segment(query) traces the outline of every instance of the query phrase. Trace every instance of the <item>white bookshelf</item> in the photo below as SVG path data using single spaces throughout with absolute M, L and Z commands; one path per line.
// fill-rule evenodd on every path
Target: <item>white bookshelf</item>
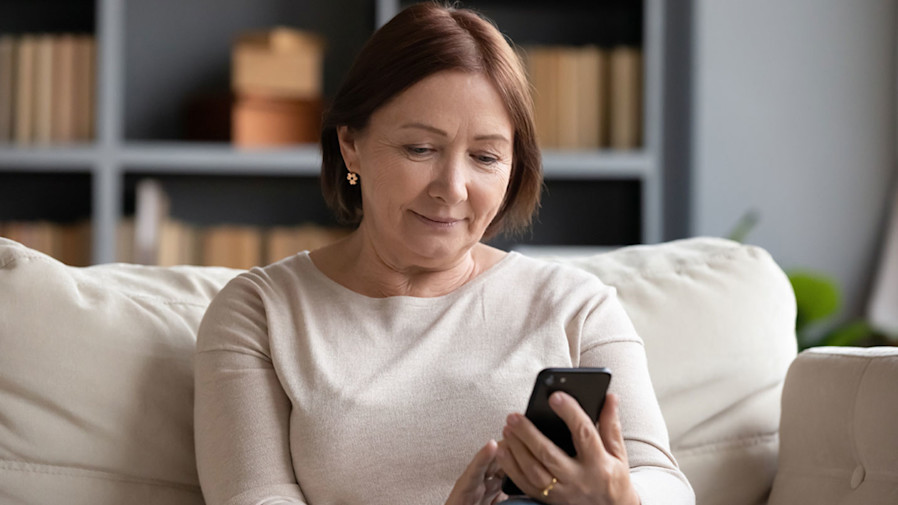
M 51 173 L 82 173 L 90 175 L 92 191 L 90 198 L 94 234 L 93 259 L 96 264 L 115 261 L 117 224 L 124 215 L 123 204 L 126 178 L 137 175 L 160 176 L 186 175 L 216 177 L 234 176 L 262 178 L 276 176 L 316 178 L 320 168 L 320 154 L 317 145 L 305 145 L 285 149 L 241 150 L 224 143 L 205 143 L 174 140 L 163 135 L 135 133 L 135 117 L 129 116 L 136 98 L 129 89 L 128 64 L 134 65 L 135 50 L 140 54 L 129 34 L 130 25 L 142 21 L 126 11 L 136 3 L 143 9 L 165 9 L 176 0 L 155 1 L 149 0 L 96 0 L 96 39 L 100 51 L 97 78 L 96 142 L 90 144 L 28 148 L 0 145 L 0 178 L 4 172 L 44 174 Z M 592 184 L 603 181 L 635 181 L 640 187 L 641 241 L 647 243 L 661 241 L 663 228 L 662 175 L 662 129 L 664 0 L 645 0 L 643 9 L 644 107 L 643 147 L 633 151 L 596 150 L 546 150 L 543 154 L 545 177 L 549 184 L 555 182 Z M 362 42 L 374 27 L 398 12 L 400 2 L 392 0 L 367 0 L 345 0 L 369 11 L 372 15 L 367 33 L 359 28 L 354 38 Z M 297 8 L 287 0 L 267 0 L 259 10 L 290 11 Z M 257 26 L 241 25 L 240 18 L 219 22 L 216 31 L 231 29 L 234 33 Z M 202 0 L 211 10 L 217 5 L 213 0 Z M 280 19 L 282 23 L 291 23 L 292 19 Z M 351 47 L 343 53 L 353 54 Z

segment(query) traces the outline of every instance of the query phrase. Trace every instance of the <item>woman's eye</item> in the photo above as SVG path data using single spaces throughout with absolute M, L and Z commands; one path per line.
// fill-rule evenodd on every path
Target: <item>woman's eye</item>
M 497 162 L 498 162 L 498 158 L 494 157 L 495 156 L 483 155 L 476 155 L 475 158 L 478 162 L 485 164 L 493 164 Z
M 431 150 L 430 148 L 418 146 L 406 146 L 407 152 L 413 155 L 424 155 L 428 154 Z

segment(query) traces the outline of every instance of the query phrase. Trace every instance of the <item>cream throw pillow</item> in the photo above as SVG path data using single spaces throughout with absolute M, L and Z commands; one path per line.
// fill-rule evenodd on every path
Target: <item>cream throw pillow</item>
M 673 453 L 693 486 L 699 505 L 752 505 L 765 503 L 776 471 L 781 390 L 788 367 L 796 355 L 795 321 L 796 309 L 794 295 L 786 275 L 764 249 L 716 238 L 698 238 L 645 246 L 630 247 L 588 258 L 560 260 L 594 273 L 606 283 L 617 287 L 620 299 L 645 343 L 651 377 L 669 430 Z
M 162 268 L 115 264 L 80 269 L 68 267 L 42 254 L 5 239 L 0 239 L 0 503 L 89 505 L 134 503 L 139 504 L 200 505 L 202 501 L 195 469 L 192 414 L 193 393 L 192 362 L 196 329 L 210 299 L 237 271 L 194 267 Z

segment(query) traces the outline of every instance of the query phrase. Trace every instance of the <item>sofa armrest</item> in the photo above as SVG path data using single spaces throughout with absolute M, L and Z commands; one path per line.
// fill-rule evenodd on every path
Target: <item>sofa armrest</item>
M 780 435 L 779 465 L 768 505 L 834 504 L 857 505 L 898 504 L 898 375 L 898 347 L 842 348 L 828 347 L 811 349 L 801 353 L 790 367 L 783 390 Z

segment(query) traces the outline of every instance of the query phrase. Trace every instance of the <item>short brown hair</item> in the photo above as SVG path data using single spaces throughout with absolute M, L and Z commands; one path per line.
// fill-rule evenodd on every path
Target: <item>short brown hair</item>
M 483 236 L 489 238 L 503 232 L 519 232 L 528 227 L 538 206 L 542 184 L 541 157 L 535 136 L 530 86 L 518 55 L 495 26 L 476 12 L 432 3 L 420 3 L 406 8 L 373 34 L 363 47 L 323 119 L 321 139 L 322 157 L 321 181 L 324 198 L 342 222 L 356 224 L 362 220 L 362 202 L 359 187 L 345 183 L 347 169 L 340 150 L 337 132 L 339 125 L 358 131 L 364 130 L 374 112 L 394 97 L 421 80 L 440 71 L 457 70 L 483 74 L 495 86 L 512 120 L 514 132 L 512 169 L 505 200 Z

